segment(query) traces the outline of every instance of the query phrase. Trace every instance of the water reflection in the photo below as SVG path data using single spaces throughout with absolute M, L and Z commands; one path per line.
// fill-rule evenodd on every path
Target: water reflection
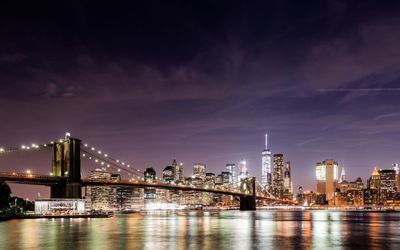
M 400 213 L 356 212 L 321 211 L 268 211 L 246 212 L 235 211 L 211 212 L 192 211 L 188 212 L 165 213 L 159 212 L 144 214 L 117 215 L 111 218 L 97 219 L 51 219 L 13 220 L 0 223 L 0 249 L 156 249 L 252 249 L 257 248 L 266 249 L 317 248 L 321 249 L 354 247 L 375 249 L 400 247 Z

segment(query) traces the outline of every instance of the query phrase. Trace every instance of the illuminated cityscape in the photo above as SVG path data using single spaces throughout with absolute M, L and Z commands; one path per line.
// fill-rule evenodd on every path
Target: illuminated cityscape
M 400 1 L 344 0 L 184 1 L 4 1 L 0 9 L 0 85 L 0 250 L 29 249 L 230 249 L 400 249 Z

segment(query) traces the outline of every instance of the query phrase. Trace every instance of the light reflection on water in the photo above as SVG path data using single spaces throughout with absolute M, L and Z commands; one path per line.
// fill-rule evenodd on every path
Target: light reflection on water
M 400 249 L 400 213 L 358 212 L 318 211 L 266 211 L 248 212 L 234 211 L 212 212 L 191 211 L 189 212 L 161 213 L 117 215 L 111 218 L 85 219 L 47 219 L 13 220 L 0 222 L 0 249 L 150 249 L 154 250 L 169 249 L 280 249 L 302 248 L 325 249 L 354 247 L 365 249 L 374 249 L 389 248 Z

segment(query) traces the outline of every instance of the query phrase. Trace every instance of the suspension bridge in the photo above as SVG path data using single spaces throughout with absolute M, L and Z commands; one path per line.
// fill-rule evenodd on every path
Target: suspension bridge
M 9 154 L 14 152 L 38 150 L 46 148 L 51 150 L 52 157 L 51 166 L 51 170 L 49 174 L 38 174 L 31 170 L 24 172 L 15 172 L 3 171 L 0 165 L 0 180 L 3 180 L 14 183 L 50 186 L 50 198 L 82 198 L 82 187 L 89 186 L 108 186 L 144 188 L 152 188 L 174 190 L 204 192 L 225 195 L 231 195 L 240 199 L 240 210 L 256 210 L 256 200 L 263 200 L 275 204 L 294 204 L 292 201 L 275 198 L 267 194 L 257 193 L 255 178 L 252 179 L 251 184 L 247 186 L 244 190 L 211 188 L 182 184 L 168 183 L 159 178 L 151 182 L 145 181 L 143 171 L 135 168 L 123 161 L 115 158 L 100 150 L 81 141 L 80 139 L 73 138 L 68 135 L 63 139 L 42 144 L 32 144 L 29 146 L 24 145 L 14 148 L 0 148 L 0 154 Z M 83 176 L 81 158 L 91 161 L 96 165 L 104 169 L 108 169 L 117 173 L 126 173 L 127 179 L 113 180 L 88 178 L 88 176 Z

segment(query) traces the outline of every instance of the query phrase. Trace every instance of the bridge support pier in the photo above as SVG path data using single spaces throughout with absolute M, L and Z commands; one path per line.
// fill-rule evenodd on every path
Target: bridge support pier
M 82 197 L 81 192 L 81 184 L 76 182 L 66 182 L 55 186 L 51 186 L 50 195 L 51 198 L 80 198 Z
M 256 210 L 256 201 L 255 197 L 251 196 L 242 196 L 244 197 L 240 197 L 240 209 L 241 211 Z
M 52 198 L 81 198 L 81 173 L 80 150 L 81 140 L 67 137 L 64 141 L 57 143 L 53 144 L 52 167 L 52 175 L 60 177 L 66 177 L 66 181 L 59 184 L 51 187 L 50 193 Z
M 256 192 L 255 181 L 255 177 L 251 177 L 251 178 L 245 178 L 241 184 L 241 191 L 248 191 L 252 194 L 248 196 L 241 196 L 240 199 L 240 211 L 256 210 Z

